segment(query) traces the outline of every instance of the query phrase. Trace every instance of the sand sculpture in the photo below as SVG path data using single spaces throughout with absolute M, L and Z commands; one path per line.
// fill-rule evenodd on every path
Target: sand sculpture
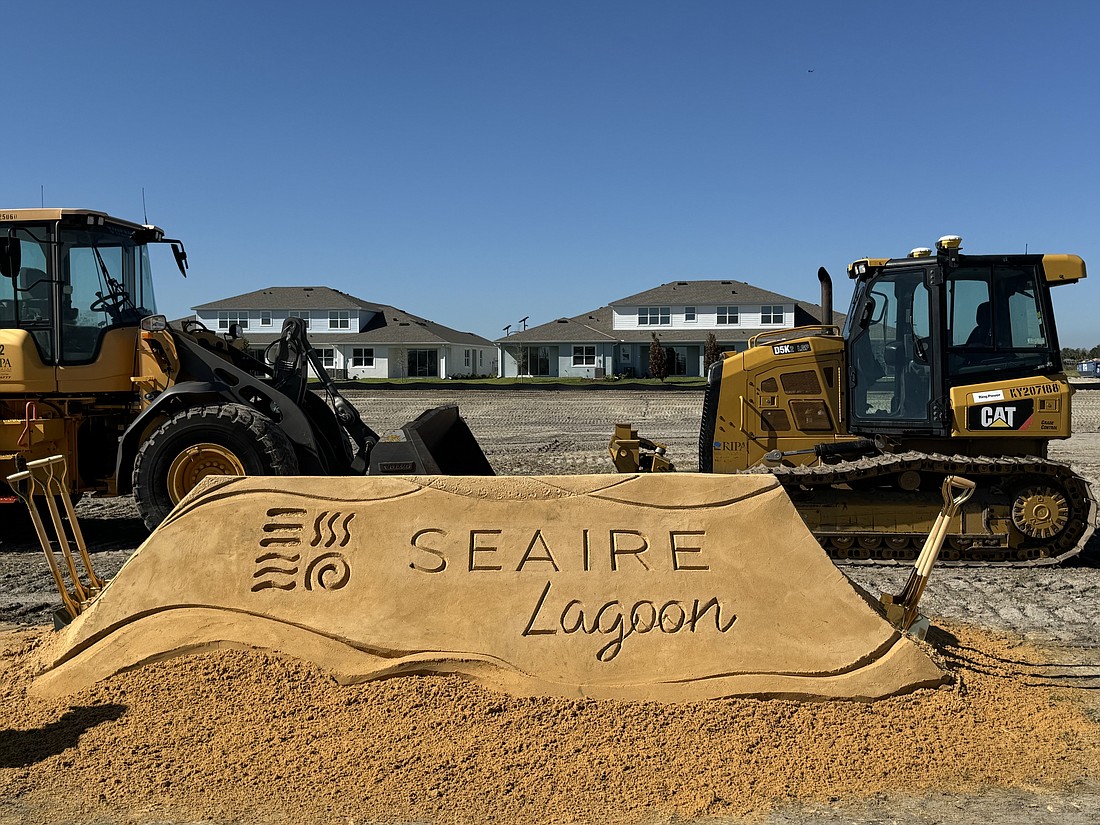
M 731 696 L 874 699 L 943 683 L 944 674 L 917 644 L 886 622 L 874 601 L 832 564 L 803 524 L 782 488 L 770 477 L 681 474 L 632 476 L 276 478 L 210 478 L 190 495 L 138 550 L 90 607 L 62 631 L 45 651 L 35 691 L 63 695 L 130 668 L 169 657 L 231 646 L 270 649 L 316 662 L 345 683 L 417 673 L 458 673 L 509 693 L 677 702 Z

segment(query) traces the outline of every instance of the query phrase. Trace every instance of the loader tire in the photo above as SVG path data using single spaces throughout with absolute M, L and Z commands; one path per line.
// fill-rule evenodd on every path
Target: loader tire
M 164 422 L 141 446 L 136 457 L 133 473 L 133 494 L 138 511 L 149 530 L 155 529 L 183 496 L 207 475 L 295 475 L 298 469 L 297 457 L 290 439 L 273 421 L 249 407 L 229 403 L 187 409 Z

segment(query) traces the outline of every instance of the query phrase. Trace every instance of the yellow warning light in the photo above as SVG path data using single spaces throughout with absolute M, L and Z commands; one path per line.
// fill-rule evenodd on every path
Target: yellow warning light
M 932 248 L 922 247 L 912 249 L 907 256 L 913 258 L 926 258 L 932 256 L 933 252 Z
M 936 245 L 938 249 L 943 250 L 956 249 L 960 249 L 962 244 L 962 240 L 961 236 L 955 235 L 945 235 L 938 240 Z

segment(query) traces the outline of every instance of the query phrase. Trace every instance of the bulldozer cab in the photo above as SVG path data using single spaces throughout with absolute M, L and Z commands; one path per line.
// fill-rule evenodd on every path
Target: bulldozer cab
M 849 374 L 852 387 L 851 419 L 855 425 L 875 427 L 891 424 L 909 429 L 931 424 L 930 405 L 932 398 L 932 360 L 928 348 L 931 332 L 931 308 L 927 270 L 922 267 L 901 267 L 884 271 L 860 284 L 846 334 L 849 344 L 850 361 Z
M 1061 373 L 1062 368 L 1049 287 L 1084 278 L 1084 264 L 1077 256 L 1027 255 L 961 256 L 957 238 L 942 239 L 938 256 L 927 250 L 915 250 L 909 258 L 894 260 L 861 259 L 848 268 L 857 283 L 844 331 L 849 357 L 848 377 L 851 430 L 856 434 L 951 435 L 950 392 L 951 388 Z

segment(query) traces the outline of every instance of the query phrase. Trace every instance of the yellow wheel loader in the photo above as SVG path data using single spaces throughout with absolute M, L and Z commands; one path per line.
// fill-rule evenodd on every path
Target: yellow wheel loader
M 1049 442 L 1071 436 L 1071 388 L 1062 367 L 1050 290 L 1085 278 L 1085 263 L 1076 255 L 963 255 L 959 236 L 945 236 L 934 250 L 922 247 L 899 259 L 860 259 L 848 267 L 855 290 L 843 330 L 832 324 L 832 283 L 827 271 L 820 269 L 824 325 L 757 334 L 744 352 L 726 354 L 708 370 L 699 437 L 699 470 L 705 473 L 761 473 L 773 475 L 787 490 L 808 527 L 833 557 L 878 562 L 914 558 L 940 511 L 940 486 L 946 477 L 959 474 L 977 482 L 975 493 L 949 522 L 942 559 L 958 563 L 1051 564 L 1079 553 L 1096 526 L 1097 506 L 1088 482 L 1065 464 L 1047 458 Z M 663 445 L 619 424 L 608 448 L 621 472 L 674 470 Z
M 181 241 L 164 238 L 163 230 L 84 209 L 0 209 L 0 476 L 22 471 L 28 462 L 60 454 L 66 458 L 70 493 L 133 494 L 144 522 L 152 530 L 191 489 L 208 475 L 346 475 L 416 473 L 491 474 L 492 469 L 454 406 L 430 411 L 383 441 L 361 419 L 354 407 L 340 396 L 308 342 L 301 319 L 289 318 L 279 339 L 269 350 L 271 364 L 251 356 L 235 331 L 221 336 L 192 321 L 175 331 L 156 310 L 148 245 L 170 243 L 180 272 L 186 275 L 186 254 Z M 322 382 L 328 402 L 307 389 L 310 366 Z

